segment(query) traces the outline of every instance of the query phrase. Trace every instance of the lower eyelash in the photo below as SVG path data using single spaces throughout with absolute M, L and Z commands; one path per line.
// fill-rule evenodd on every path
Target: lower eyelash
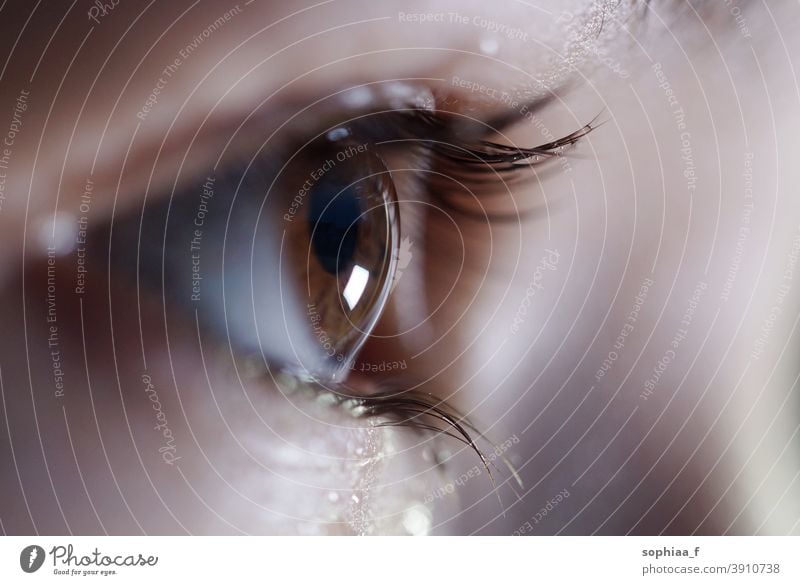
M 376 391 L 367 396 L 358 393 L 341 383 L 335 389 L 325 388 L 321 390 L 336 396 L 342 403 L 353 401 L 355 411 L 362 417 L 379 421 L 375 426 L 403 427 L 422 432 L 429 432 L 436 436 L 443 435 L 459 441 L 472 450 L 478 456 L 496 492 L 497 488 L 492 468 L 498 469 L 487 457 L 477 444 L 475 439 L 480 439 L 494 448 L 494 444 L 482 433 L 462 414 L 442 400 L 434 398 L 431 394 L 415 390 L 405 390 L 383 382 Z M 504 456 L 499 457 L 521 489 L 524 487 L 515 467 Z
M 328 384 L 307 381 L 301 384 L 303 389 L 324 399 L 329 408 L 345 408 L 354 416 L 371 422 L 374 427 L 400 427 L 423 433 L 430 433 L 433 438 L 444 436 L 457 440 L 469 448 L 477 455 L 489 478 L 501 509 L 505 511 L 493 470 L 501 471 L 492 460 L 499 459 L 512 476 L 504 482 L 519 499 L 519 494 L 513 484 L 509 484 L 510 479 L 521 489 L 525 487 L 515 467 L 502 453 L 502 449 L 493 443 L 468 420 L 443 400 L 434 398 L 431 394 L 415 390 L 404 389 L 395 383 L 379 382 L 376 389 L 367 396 L 344 383 Z M 296 391 L 298 387 L 296 379 L 289 374 L 281 373 L 276 380 L 278 386 Z M 477 438 L 494 450 L 486 455 L 476 442 Z M 434 455 L 436 465 L 444 465 L 446 461 Z

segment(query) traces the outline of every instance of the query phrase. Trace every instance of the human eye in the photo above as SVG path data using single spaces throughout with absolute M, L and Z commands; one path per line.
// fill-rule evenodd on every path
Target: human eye
M 592 129 L 591 123 L 565 136 L 529 149 L 492 140 L 515 120 L 504 115 L 487 121 L 436 107 L 435 89 L 418 83 L 390 82 L 343 89 L 292 114 L 260 143 L 252 138 L 252 129 L 270 115 L 268 111 L 255 113 L 239 136 L 232 136 L 213 157 L 208 172 L 193 177 L 177 176 L 168 195 L 156 194 L 142 208 L 114 219 L 109 246 L 113 251 L 113 270 L 137 285 L 138 290 L 162 295 L 166 304 L 234 352 L 261 364 L 265 372 L 283 372 L 309 380 L 335 385 L 346 382 L 360 349 L 369 339 L 390 297 L 403 234 L 403 209 L 425 199 L 450 209 L 454 217 L 473 218 L 479 208 L 479 196 L 532 172 L 532 168 L 550 163 Z M 483 222 L 502 220 L 502 213 L 483 210 Z M 247 148 L 229 146 L 237 140 L 248 144 Z M 464 191 L 459 202 L 456 184 Z

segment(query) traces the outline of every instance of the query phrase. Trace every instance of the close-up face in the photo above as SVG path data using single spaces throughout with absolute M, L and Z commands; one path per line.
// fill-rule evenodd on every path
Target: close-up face
M 0 324 L 0 517 L 4 534 L 103 535 L 243 534 L 354 535 L 645 535 L 800 534 L 800 339 L 800 197 L 799 6 L 787 1 L 503 0 L 498 2 L 330 0 L 286 3 L 271 1 L 80 2 L 7 2 L 0 5 Z

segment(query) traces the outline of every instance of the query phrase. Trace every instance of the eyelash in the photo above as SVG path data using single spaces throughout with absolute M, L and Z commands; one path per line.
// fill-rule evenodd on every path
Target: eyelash
M 532 148 L 527 148 L 501 144 L 490 141 L 481 141 L 475 146 L 440 143 L 433 144 L 431 148 L 437 156 L 437 160 L 452 163 L 463 172 L 468 171 L 484 174 L 497 174 L 517 173 L 539 163 L 558 156 L 562 156 L 565 149 L 576 144 L 579 140 L 587 135 L 595 128 L 594 120 L 581 128 L 563 137 Z M 460 178 L 468 178 L 472 175 L 461 175 Z
M 377 145 L 404 142 L 424 148 L 436 164 L 449 164 L 455 178 L 469 180 L 473 177 L 471 173 L 493 175 L 519 172 L 558 156 L 562 156 L 569 147 L 573 146 L 600 125 L 596 117 L 578 129 L 560 138 L 529 148 L 499 143 L 485 139 L 486 135 L 496 134 L 515 124 L 523 115 L 505 118 L 496 125 L 465 119 L 449 112 L 432 112 L 428 110 L 412 109 L 401 111 L 377 112 L 373 115 L 384 117 L 379 124 L 379 132 L 385 133 L 382 138 L 375 135 L 375 130 L 369 130 L 365 124 L 373 123 L 371 117 L 359 118 L 354 124 L 368 136 L 373 135 L 373 140 Z M 520 108 L 521 113 L 535 111 L 533 107 Z
M 376 427 L 401 427 L 411 429 L 422 433 L 429 432 L 436 436 L 446 436 L 459 441 L 474 452 L 487 472 L 487 476 L 494 487 L 502 509 L 502 505 L 492 469 L 498 469 L 487 457 L 476 442 L 478 438 L 495 449 L 494 444 L 469 421 L 467 417 L 457 411 L 444 401 L 435 399 L 429 394 L 415 390 L 410 391 L 383 383 L 371 396 L 364 396 L 350 389 L 344 384 L 340 384 L 335 388 L 319 387 L 319 391 L 334 395 L 340 405 L 350 404 L 359 415 L 366 419 L 379 420 Z M 519 487 L 524 488 L 516 469 L 509 460 L 500 455 L 500 460 L 504 464 Z M 443 460 L 436 464 L 444 464 Z
M 445 112 L 414 109 L 399 111 L 378 112 L 368 117 L 358 119 L 354 126 L 377 145 L 401 146 L 420 153 L 434 172 L 422 174 L 421 182 L 430 197 L 463 217 L 494 221 L 518 221 L 524 212 L 505 215 L 495 213 L 490 215 L 470 211 L 444 195 L 458 182 L 475 195 L 496 193 L 500 187 L 517 183 L 533 176 L 531 172 L 535 167 L 548 165 L 556 159 L 564 156 L 568 150 L 600 125 L 599 115 L 575 131 L 534 147 L 523 147 L 495 142 L 486 138 L 515 125 L 523 116 L 522 112 L 534 112 L 544 104 L 531 104 L 510 115 L 506 115 L 494 123 L 486 123 Z M 374 116 L 379 117 L 378 132 L 369 128 Z

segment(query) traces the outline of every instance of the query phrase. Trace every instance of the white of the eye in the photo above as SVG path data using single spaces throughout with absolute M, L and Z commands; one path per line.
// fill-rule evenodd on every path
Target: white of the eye
M 369 276 L 369 271 L 360 266 L 356 265 L 353 269 L 342 294 L 351 310 L 352 310 L 358 302 L 366 287 Z

